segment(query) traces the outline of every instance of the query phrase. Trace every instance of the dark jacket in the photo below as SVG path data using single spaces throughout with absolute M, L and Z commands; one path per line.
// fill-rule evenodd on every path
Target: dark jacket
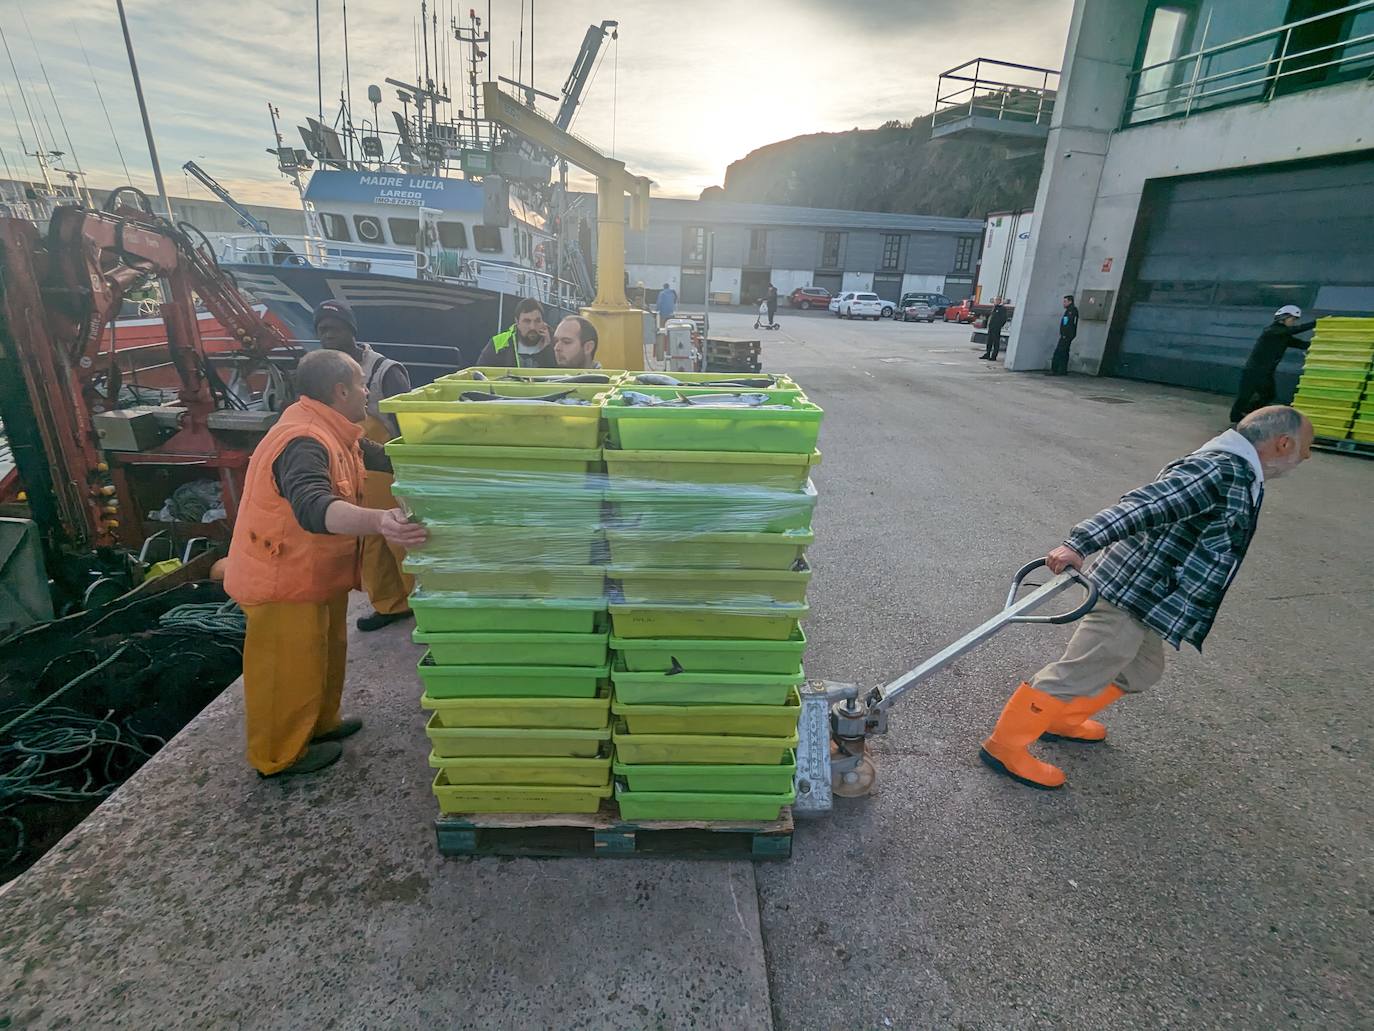
M 1007 313 L 1005 305 L 998 303 L 993 308 L 987 323 L 987 331 L 989 335 L 999 334 L 1007 321 Z
M 1246 364 L 1246 370 L 1267 372 L 1271 373 L 1276 370 L 1285 355 L 1287 348 L 1296 348 L 1305 351 L 1310 347 L 1310 342 L 1297 339 L 1297 335 L 1314 330 L 1316 321 L 1309 321 L 1289 327 L 1276 320 L 1263 330 L 1259 336 Z
M 1079 318 L 1079 310 L 1073 303 L 1062 312 L 1060 323 L 1060 338 L 1071 341 L 1076 338 Z
M 314 439 L 304 437 L 293 440 L 286 445 L 273 464 L 273 479 L 278 493 L 287 500 L 299 525 L 309 533 L 326 534 L 325 513 L 338 496 L 334 493 L 329 473 L 329 458 L 324 446 Z M 382 445 L 364 437 L 359 440 L 365 470 L 392 474 L 392 465 Z
M 1064 542 L 1084 556 L 1106 549 L 1088 574 L 1106 601 L 1130 613 L 1176 648 L 1185 640 L 1199 650 L 1214 621 L 1225 594 L 1246 553 L 1257 524 L 1260 504 L 1252 491 L 1257 472 L 1246 459 L 1215 446 L 1240 437 L 1229 430 L 1193 454 L 1169 464 L 1155 481 L 1126 493 L 1121 502 L 1080 523 L 1070 533 Z
M 479 356 L 476 365 L 482 367 L 517 368 L 521 367 L 538 368 L 556 368 L 556 358 L 551 344 L 534 355 L 520 355 L 516 342 L 516 329 L 513 324 L 509 329 L 492 337 Z

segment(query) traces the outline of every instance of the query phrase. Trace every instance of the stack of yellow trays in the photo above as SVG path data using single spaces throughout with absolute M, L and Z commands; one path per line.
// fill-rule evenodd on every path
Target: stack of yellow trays
M 1293 404 L 1311 419 L 1317 437 L 1340 440 L 1348 437 L 1374 443 L 1374 399 L 1369 399 L 1371 368 L 1374 364 L 1374 318 L 1330 317 L 1320 319 L 1305 361 Z

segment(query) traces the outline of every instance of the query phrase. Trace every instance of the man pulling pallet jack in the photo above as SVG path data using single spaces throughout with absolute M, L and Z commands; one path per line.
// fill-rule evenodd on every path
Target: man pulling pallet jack
M 886 731 L 887 711 L 903 693 L 1012 623 L 1080 623 L 1062 656 L 1016 689 L 979 754 L 988 766 L 1034 788 L 1055 789 L 1066 783 L 1062 770 L 1031 755 L 1028 747 L 1042 737 L 1089 743 L 1104 741 L 1107 730 L 1091 717 L 1125 694 L 1139 692 L 1159 681 L 1164 669 L 1164 642 L 1178 649 L 1184 641 L 1200 649 L 1253 538 L 1267 481 L 1279 477 L 1309 457 L 1314 428 L 1306 417 L 1288 405 L 1260 408 L 1189 455 L 1168 465 L 1154 481 L 1129 492 L 1116 504 L 1074 526 L 1062 545 L 1016 574 L 1006 609 L 904 676 L 863 696 L 856 684 L 809 684 L 801 716 L 796 812 L 829 810 L 831 795 L 856 796 L 870 792 L 877 773 L 865 750 L 868 737 Z M 1030 615 L 1031 610 L 1076 583 L 1088 588 L 1089 598 L 1074 611 L 1056 616 Z M 1041 565 L 1058 575 L 1029 595 L 1018 598 L 1023 578 Z M 1086 575 L 1081 571 L 1086 558 L 1100 552 L 1102 556 Z

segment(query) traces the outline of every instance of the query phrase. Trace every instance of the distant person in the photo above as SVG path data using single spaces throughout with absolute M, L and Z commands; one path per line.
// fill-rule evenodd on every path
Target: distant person
M 1079 523 L 1044 560 L 1056 575 L 1069 567 L 1081 569 L 1087 557 L 1101 551 L 1101 557 L 1086 574 L 1100 594 L 1095 607 L 1080 620 L 1061 657 L 1020 685 L 1005 706 L 991 736 L 983 742 L 981 757 L 988 766 L 1023 783 L 1043 789 L 1059 788 L 1066 780 L 1063 770 L 1032 755 L 1027 748 L 1043 736 L 1091 744 L 1106 739 L 1106 728 L 1090 717 L 1126 694 L 1135 694 L 1157 683 L 1165 670 L 1165 643 L 1178 650 L 1185 641 L 1200 651 L 1254 536 L 1267 483 L 1309 459 L 1314 430 L 1306 416 L 1286 405 L 1259 409 L 1190 454 L 1169 464 L 1154 481 L 1128 492 L 1120 502 Z
M 405 393 L 411 389 L 409 374 L 401 363 L 384 357 L 368 344 L 356 341 L 357 323 L 351 308 L 345 301 L 330 299 L 321 303 L 315 310 L 315 328 L 322 347 L 348 355 L 361 366 L 367 391 L 367 414 L 362 425 L 365 438 L 380 445 L 400 436 L 395 416 L 381 413 L 378 404 L 382 399 Z M 359 618 L 354 623 L 360 631 L 369 632 L 411 617 L 408 598 L 414 586 L 414 578 L 401 570 L 406 550 L 387 541 L 379 533 L 363 537 L 361 549 L 361 582 L 374 611 Z M 399 507 L 391 492 L 392 474 L 379 470 L 368 470 L 364 478 L 362 503 L 364 507 L 386 511 Z
M 1306 351 L 1311 342 L 1298 339 L 1297 335 L 1311 331 L 1316 325 L 1315 321 L 1302 322 L 1302 310 L 1294 305 L 1286 305 L 1276 310 L 1272 323 L 1261 332 L 1243 369 L 1236 397 L 1230 413 L 1231 422 L 1235 424 L 1252 410 L 1271 404 L 1276 394 L 1275 373 L 1289 347 Z
M 1073 295 L 1063 295 L 1063 313 L 1060 318 L 1058 343 L 1053 356 L 1050 374 L 1060 376 L 1067 375 L 1071 344 L 1076 337 L 1079 318 L 1079 311 L 1075 304 Z
M 477 362 L 477 366 L 512 368 L 556 368 L 550 332 L 545 320 L 542 305 L 534 298 L 525 298 L 516 306 L 515 321 L 509 329 L 492 337 L 481 353 Z
M 567 316 L 559 323 L 553 333 L 553 348 L 558 368 L 580 370 L 601 369 L 601 364 L 595 359 L 599 341 L 595 325 L 589 320 L 580 316 Z
M 659 328 L 663 327 L 676 311 L 677 297 L 676 291 L 672 289 L 668 283 L 664 283 L 662 288 L 657 297 L 656 306 Z
M 999 352 L 1001 332 L 1006 323 L 1008 315 L 1004 298 L 996 298 L 987 324 L 986 331 L 987 340 L 984 354 L 980 356 L 982 360 L 996 361 Z
M 776 286 L 770 282 L 768 287 L 765 300 L 767 306 L 768 326 L 776 325 L 776 313 L 778 306 L 778 292 Z

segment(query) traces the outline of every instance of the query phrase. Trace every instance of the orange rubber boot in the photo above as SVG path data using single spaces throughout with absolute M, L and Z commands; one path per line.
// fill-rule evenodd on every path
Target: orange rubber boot
M 1121 697 L 1125 694 L 1116 684 L 1110 684 L 1096 695 L 1080 697 L 1068 702 L 1062 715 L 1051 722 L 1042 736 L 1047 739 L 1063 740 L 1084 743 L 1097 743 L 1105 740 L 1107 732 L 1105 726 L 1089 717 Z
M 1053 720 L 1061 719 L 1068 703 L 1033 688 L 1029 683 L 1023 682 L 1008 701 L 991 736 L 983 741 L 980 756 L 983 762 L 993 769 L 1027 785 L 1042 789 L 1053 789 L 1062 786 L 1067 778 L 1061 769 L 1034 758 L 1026 748 L 1038 739 Z

